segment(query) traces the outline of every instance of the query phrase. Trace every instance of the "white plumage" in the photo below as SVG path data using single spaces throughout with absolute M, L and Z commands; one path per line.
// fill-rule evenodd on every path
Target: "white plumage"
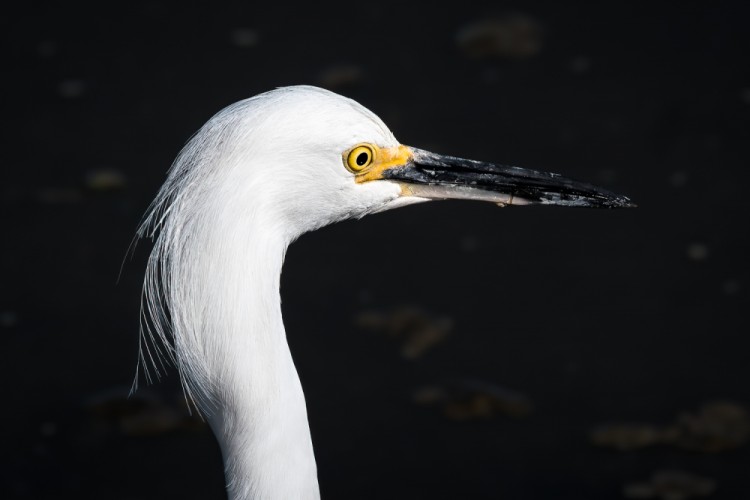
M 222 448 L 229 499 L 319 499 L 316 468 L 302 388 L 288 347 L 281 314 L 279 290 L 280 276 L 286 248 L 300 235 L 330 223 L 433 198 L 475 198 L 503 204 L 546 203 L 610 207 L 629 206 L 628 199 L 551 174 L 436 155 L 401 145 L 378 117 L 354 101 L 312 86 L 280 88 L 234 104 L 215 115 L 194 135 L 177 158 L 137 234 L 155 239 L 144 282 L 141 364 L 147 378 L 159 374 L 163 358 L 177 365 L 187 395 L 207 418 Z

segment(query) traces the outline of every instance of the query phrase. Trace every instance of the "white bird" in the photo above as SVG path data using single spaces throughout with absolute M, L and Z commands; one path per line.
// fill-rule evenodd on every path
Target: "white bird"
M 628 198 L 553 174 L 439 155 L 400 144 L 385 124 L 374 114 L 353 100 L 313 86 L 295 86 L 276 89 L 230 105 L 215 115 L 191 138 L 174 162 L 137 235 L 155 240 L 147 267 L 143 291 L 140 363 L 149 382 L 166 361 L 176 364 L 187 396 L 206 417 L 221 447 L 229 499 L 314 499 L 320 496 L 304 395 L 287 343 L 280 306 L 280 275 L 287 246 L 302 234 L 334 222 L 432 199 L 462 198 L 488 201 L 503 205 L 544 204 L 599 207 L 632 207 Z

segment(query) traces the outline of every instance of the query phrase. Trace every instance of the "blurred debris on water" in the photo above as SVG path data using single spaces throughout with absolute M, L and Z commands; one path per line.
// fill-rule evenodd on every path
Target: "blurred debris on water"
M 414 392 L 413 397 L 414 402 L 423 405 L 437 406 L 447 418 L 454 420 L 486 419 L 504 416 L 515 418 L 524 418 L 532 412 L 532 405 L 529 399 L 524 395 L 486 382 L 474 380 L 455 380 L 443 384 L 423 387 Z
M 698 476 L 679 470 L 665 470 L 654 473 L 650 480 L 645 482 L 634 482 L 626 484 L 623 489 L 623 497 L 630 499 L 686 500 L 692 498 L 710 496 L 716 489 L 716 483 L 711 479 Z
M 456 43 L 466 56 L 475 59 L 523 59 L 537 55 L 542 47 L 542 28 L 540 23 L 535 19 L 525 14 L 512 12 L 495 17 L 483 19 L 461 28 L 456 35 Z
M 355 322 L 358 327 L 385 334 L 401 342 L 401 355 L 409 360 L 421 357 L 425 352 L 437 344 L 444 341 L 451 331 L 454 323 L 450 317 L 433 315 L 417 307 L 404 306 L 385 311 L 367 311 L 359 313 L 355 318 Z
M 35 190 L 34 196 L 37 201 L 44 204 L 67 204 L 80 202 L 83 198 L 81 191 L 78 189 L 70 187 L 41 187 Z
M 88 188 L 95 191 L 111 191 L 121 189 L 125 187 L 127 183 L 125 175 L 119 170 L 109 167 L 108 167 L 98 169 L 89 171 L 86 175 L 85 181 Z
M 674 443 L 682 449 L 711 453 L 734 449 L 744 445 L 750 440 L 750 415 L 746 409 L 734 403 L 718 401 L 703 405 L 697 413 L 681 413 L 673 427 L 676 429 Z
M 655 444 L 662 443 L 664 439 L 664 430 L 653 425 L 647 424 L 618 423 L 599 426 L 592 431 L 590 438 L 594 445 L 613 448 L 619 451 L 627 451 L 644 448 Z
M 130 436 L 151 436 L 163 434 L 175 431 L 187 431 L 205 428 L 205 422 L 198 416 L 189 414 L 186 404 L 182 398 L 176 398 L 181 403 L 170 404 L 154 394 L 149 393 L 142 389 L 130 397 L 127 391 L 121 390 L 108 391 L 95 396 L 85 405 L 94 427 L 103 432 L 115 432 Z
M 650 424 L 616 423 L 599 426 L 590 433 L 590 440 L 594 445 L 611 448 L 620 451 L 630 451 L 656 445 L 669 445 L 683 450 L 707 453 L 714 453 L 741 447 L 750 440 L 750 416 L 745 408 L 735 403 L 723 401 L 706 403 L 696 413 L 682 412 L 674 422 L 662 427 Z
M 350 86 L 358 85 L 364 80 L 365 72 L 362 66 L 343 64 L 339 65 L 330 66 L 324 69 L 318 74 L 317 81 L 320 86 L 330 90 L 335 90 Z

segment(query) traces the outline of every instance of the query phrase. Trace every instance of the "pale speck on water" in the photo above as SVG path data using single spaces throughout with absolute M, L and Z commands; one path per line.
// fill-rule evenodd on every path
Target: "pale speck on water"
M 575 56 L 570 62 L 569 67 L 572 72 L 577 73 L 584 73 L 588 72 L 591 68 L 591 58 L 584 56 Z
M 58 85 L 58 92 L 60 96 L 67 99 L 71 99 L 81 97 L 84 93 L 87 87 L 86 83 L 84 81 L 77 79 L 70 79 L 61 81 Z
M 466 253 L 471 253 L 477 250 L 479 246 L 479 241 L 475 236 L 469 235 L 465 235 L 467 236 L 462 237 L 460 241 L 460 246 L 462 251 Z
M 249 28 L 239 28 L 231 31 L 231 39 L 234 45 L 243 48 L 249 48 L 257 46 L 260 38 L 258 32 Z
M 358 290 L 357 296 L 358 302 L 361 304 L 368 304 L 373 301 L 372 300 L 372 296 L 371 292 L 367 289 L 363 289 Z
M 668 180 L 671 186 L 676 188 L 680 188 L 684 187 L 687 183 L 688 177 L 687 173 L 683 171 L 676 171 L 671 174 Z
M 497 68 L 493 67 L 487 67 L 482 71 L 481 75 L 481 79 L 482 83 L 489 85 L 494 84 L 499 82 L 501 78 L 501 72 Z
M 58 425 L 54 422 L 47 421 L 41 424 L 39 431 L 43 436 L 50 437 L 55 435 L 58 431 Z
M 699 242 L 694 242 L 687 245 L 686 252 L 689 259 L 695 261 L 702 261 L 707 259 L 710 253 L 707 245 L 703 243 Z
M 45 40 L 39 42 L 36 49 L 37 53 L 40 57 L 47 58 L 54 56 L 58 53 L 58 49 L 57 44 L 53 41 L 49 40 Z
M 600 170 L 597 174 L 597 178 L 598 182 L 605 184 L 610 184 L 616 181 L 617 177 L 617 172 L 613 169 L 608 168 Z
M 722 285 L 722 292 L 727 295 L 735 295 L 741 291 L 742 287 L 740 281 L 736 279 L 726 279 Z
M 10 328 L 14 326 L 18 323 L 18 317 L 16 313 L 12 311 L 7 310 L 0 312 L 0 326 L 4 328 Z

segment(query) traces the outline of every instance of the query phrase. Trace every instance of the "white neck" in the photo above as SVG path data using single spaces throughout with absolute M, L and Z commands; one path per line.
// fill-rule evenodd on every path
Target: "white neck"
M 220 222 L 199 238 L 200 246 L 191 251 L 190 268 L 181 269 L 182 278 L 193 291 L 187 313 L 177 318 L 176 327 L 186 333 L 176 340 L 177 355 L 182 367 L 187 356 L 191 356 L 189 374 L 210 400 L 208 419 L 221 447 L 225 468 L 228 495 L 231 500 L 260 499 L 318 499 L 319 495 L 316 469 L 303 392 L 289 349 L 282 320 L 279 289 L 281 268 L 289 239 L 275 232 L 272 224 L 246 217 L 239 226 L 224 225 Z

